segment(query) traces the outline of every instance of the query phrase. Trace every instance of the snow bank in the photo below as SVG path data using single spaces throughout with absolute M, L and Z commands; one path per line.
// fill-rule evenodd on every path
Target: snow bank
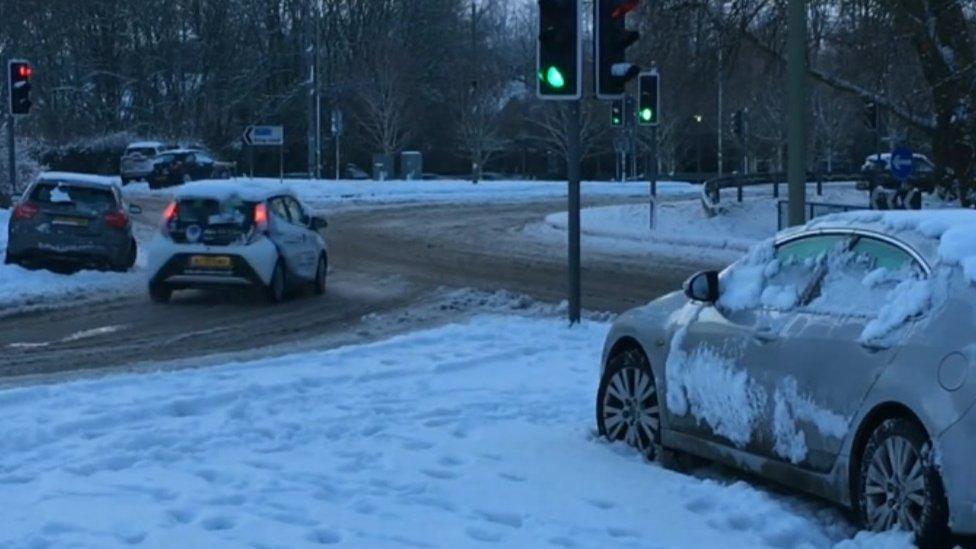
M 0 391 L 0 411 L 8 426 L 0 442 L 0 503 L 6 511 L 0 546 L 112 547 L 136 543 L 159 547 L 313 546 L 340 542 L 355 547 L 477 547 L 493 541 L 509 547 L 608 547 L 612 546 L 713 547 L 849 547 L 908 546 L 904 535 L 855 534 L 839 512 L 816 502 L 770 494 L 743 482 L 687 477 L 644 462 L 631 448 L 594 439 L 592 410 L 600 350 L 608 325 L 589 322 L 570 329 L 560 320 L 490 315 L 377 343 L 198 370 L 129 375 Z
M 566 197 L 567 182 L 553 181 L 483 181 L 477 184 L 461 180 L 378 181 L 322 180 L 287 179 L 283 181 L 271 178 L 234 178 L 236 179 L 196 182 L 192 185 L 204 184 L 219 188 L 232 186 L 246 189 L 250 186 L 259 189 L 288 188 L 296 192 L 303 201 L 317 209 L 364 206 L 386 204 L 435 203 L 439 204 L 530 201 Z M 634 197 L 647 195 L 648 183 L 583 182 L 582 193 L 586 196 Z M 179 191 L 175 188 L 150 191 L 146 183 L 134 183 L 126 186 L 126 193 L 132 197 L 166 195 Z M 658 189 L 663 193 L 694 191 L 695 187 L 683 182 L 661 182 Z
M 777 233 L 777 199 L 773 198 L 768 186 L 746 189 L 744 202 L 735 202 L 733 193 L 728 191 L 722 204 L 723 214 L 709 218 L 703 212 L 700 200 L 700 187 L 667 188 L 658 198 L 654 229 L 650 228 L 651 214 L 648 204 L 634 204 L 585 208 L 581 215 L 581 229 L 587 244 L 606 253 L 631 254 L 651 251 L 656 255 L 685 259 L 689 258 L 724 265 L 733 262 L 744 254 L 755 244 Z M 568 227 L 568 217 L 566 211 L 548 215 L 543 223 L 530 225 L 523 230 L 536 239 L 564 240 Z M 846 185 L 832 185 L 821 198 L 814 195 L 815 186 L 809 186 L 808 195 L 815 201 L 858 205 L 865 203 L 865 193 Z

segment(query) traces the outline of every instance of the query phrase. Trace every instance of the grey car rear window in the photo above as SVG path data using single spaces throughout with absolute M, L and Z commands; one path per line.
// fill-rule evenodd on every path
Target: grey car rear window
M 78 211 L 93 213 L 103 213 L 119 208 L 114 194 L 111 190 L 88 187 L 77 186 L 61 183 L 51 183 L 41 182 L 35 186 L 30 196 L 30 200 L 41 205 L 74 209 Z

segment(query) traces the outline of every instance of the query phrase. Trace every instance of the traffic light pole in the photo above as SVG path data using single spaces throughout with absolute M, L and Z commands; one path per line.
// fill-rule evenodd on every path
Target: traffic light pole
M 788 222 L 790 226 L 803 225 L 806 221 L 804 207 L 807 164 L 806 138 L 807 112 L 806 67 L 806 41 L 807 35 L 806 0 L 790 0 L 788 10 L 788 107 L 789 112 L 788 141 L 788 189 L 789 193 L 788 208 Z
M 8 157 L 9 177 L 11 197 L 12 199 L 16 195 L 17 191 L 16 168 L 15 139 L 15 116 L 9 113 L 8 118 Z
M 568 126 L 567 153 L 567 160 L 569 220 L 568 264 L 569 270 L 568 284 L 569 294 L 569 320 L 571 324 L 579 323 L 581 316 L 581 247 L 580 224 L 581 209 L 580 170 L 580 101 L 573 101 L 569 106 L 570 113 Z

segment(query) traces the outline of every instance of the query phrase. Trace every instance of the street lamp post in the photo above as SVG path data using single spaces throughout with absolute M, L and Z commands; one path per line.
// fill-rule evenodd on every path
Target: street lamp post
M 790 226 L 802 225 L 806 222 L 804 208 L 807 165 L 807 129 L 806 50 L 807 29 L 806 0 L 790 0 L 788 10 L 788 42 L 787 46 L 788 60 L 788 149 L 788 187 L 789 191 L 788 220 Z

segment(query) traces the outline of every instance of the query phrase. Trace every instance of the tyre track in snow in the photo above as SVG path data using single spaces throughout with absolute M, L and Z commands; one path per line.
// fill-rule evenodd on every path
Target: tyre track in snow
M 207 355 L 240 353 L 270 347 L 283 354 L 313 341 L 329 345 L 381 338 L 406 330 L 413 324 L 448 320 L 457 311 L 431 309 L 430 302 L 446 288 L 475 288 L 490 291 L 502 289 L 527 295 L 539 301 L 557 303 L 566 297 L 565 249 L 523 237 L 521 228 L 565 207 L 561 199 L 531 202 L 454 205 L 388 205 L 328 213 L 331 272 L 327 296 L 301 295 L 279 306 L 267 306 L 250 294 L 179 292 L 171 305 L 152 304 L 144 293 L 0 318 L 0 377 L 7 377 L 120 367 L 176 360 L 190 365 L 203 364 Z M 655 262 L 646 257 L 620 257 L 590 249 L 584 244 L 583 275 L 583 306 L 589 310 L 620 312 L 677 288 L 698 266 Z M 405 311 L 427 311 L 387 327 L 381 317 L 393 317 Z M 161 201 L 149 201 L 145 218 L 157 217 Z M 367 330 L 363 325 L 365 316 L 380 315 Z M 590 200 L 587 205 L 621 203 L 617 200 Z

